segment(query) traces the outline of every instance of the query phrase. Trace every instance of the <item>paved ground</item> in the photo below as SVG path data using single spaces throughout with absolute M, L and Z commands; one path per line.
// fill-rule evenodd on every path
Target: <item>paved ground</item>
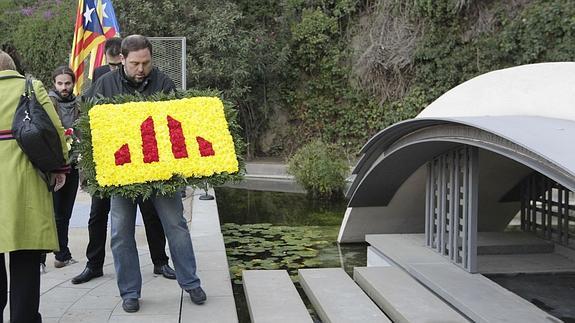
M 79 263 L 58 269 L 53 267 L 54 256 L 50 254 L 47 258 L 47 272 L 42 275 L 40 311 L 44 322 L 52 323 L 57 322 L 160 322 L 164 323 L 179 322 L 219 322 L 232 323 L 238 321 L 235 306 L 223 240 L 221 233 L 216 201 L 198 200 L 205 193 L 188 189 L 187 196 L 184 200 L 184 212 L 190 228 L 198 267 L 198 273 L 208 297 L 207 302 L 201 306 L 194 305 L 186 294 L 182 296 L 182 291 L 176 282 L 154 274 L 141 217 L 138 211 L 136 237 L 140 258 L 143 285 L 140 311 L 134 314 L 125 313 L 121 307 L 121 301 L 115 279 L 115 275 L 108 233 L 106 260 L 104 266 L 104 276 L 84 284 L 76 285 L 71 284 L 70 280 L 84 269 L 86 263 L 85 252 L 88 241 L 87 225 L 90 207 L 90 195 L 79 190 L 70 224 L 69 237 L 69 247 L 73 256 Z M 248 162 L 246 178 L 242 184 L 243 188 L 288 191 L 302 191 L 286 173 L 285 166 L 277 160 Z M 8 323 L 9 311 L 8 306 L 3 314 L 4 321 Z
M 188 197 L 184 199 L 185 213 L 192 232 L 192 238 L 198 266 L 198 273 L 209 300 L 202 306 L 193 305 L 187 294 L 182 295 L 182 291 L 176 282 L 153 274 L 153 270 L 141 218 L 139 218 L 136 234 L 143 280 L 143 285 L 140 311 L 134 314 L 125 313 L 121 307 L 121 301 L 115 279 L 115 275 L 108 237 L 106 259 L 104 267 L 104 276 L 84 284 L 76 285 L 71 284 L 70 280 L 85 268 L 85 250 L 88 240 L 87 225 L 90 202 L 89 194 L 81 192 L 78 196 L 71 222 L 71 226 L 69 235 L 71 252 L 78 263 L 59 269 L 53 267 L 53 255 L 48 255 L 47 264 L 47 273 L 42 275 L 40 311 L 45 322 L 164 322 L 237 322 L 237 318 L 223 241 L 219 225 L 216 202 L 198 200 L 200 192 L 195 193 L 188 188 Z M 4 314 L 4 320 L 8 322 L 9 312 L 8 307 Z

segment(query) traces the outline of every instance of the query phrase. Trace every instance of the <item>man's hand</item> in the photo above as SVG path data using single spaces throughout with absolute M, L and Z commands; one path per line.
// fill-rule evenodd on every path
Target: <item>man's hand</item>
M 62 173 L 57 173 L 53 175 L 55 176 L 55 181 L 54 192 L 58 191 L 60 189 L 64 186 L 66 179 L 66 174 Z

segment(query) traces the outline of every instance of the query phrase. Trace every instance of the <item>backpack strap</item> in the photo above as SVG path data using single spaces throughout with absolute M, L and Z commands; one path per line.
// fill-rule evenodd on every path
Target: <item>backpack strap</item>
M 30 98 L 34 95 L 34 91 L 33 87 L 32 82 L 33 79 L 31 75 L 27 74 L 29 75 L 26 75 L 25 94 L 28 98 Z

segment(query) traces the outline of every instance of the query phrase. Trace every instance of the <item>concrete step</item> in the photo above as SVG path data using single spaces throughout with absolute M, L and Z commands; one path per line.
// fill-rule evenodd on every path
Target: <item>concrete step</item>
M 342 268 L 323 268 L 321 269 L 302 269 L 298 270 L 301 285 L 311 302 L 323 323 L 354 323 L 358 322 L 367 323 L 371 322 L 376 323 L 391 322 L 385 315 L 349 276 Z
M 245 295 L 252 323 L 269 323 L 267 322 L 281 323 L 306 322 L 313 323 L 312 319 L 289 275 L 286 270 L 243 270 L 243 282 Z
M 554 250 L 554 244 L 553 242 L 536 237 L 534 234 L 525 232 L 479 232 L 477 240 L 477 251 L 478 255 L 511 254 L 524 254 L 547 253 L 552 253 Z
M 269 162 L 246 162 L 246 174 L 255 176 L 260 175 L 276 176 L 280 177 L 284 176 L 288 176 L 287 171 L 287 166 L 285 163 L 273 162 L 275 163 Z
M 415 323 L 432 322 L 440 322 L 444 323 L 457 322 L 468 322 L 468 320 L 454 310 L 447 304 L 401 269 L 396 267 L 356 267 L 354 270 L 354 279 L 392 320 L 394 322 L 411 322 Z
M 561 321 L 541 310 L 532 304 L 480 274 L 471 274 L 451 264 L 410 264 L 408 270 L 412 275 L 464 314 L 475 322 L 487 322 L 491 323 L 506 322 L 528 322 L 532 323 L 539 322 L 561 322 Z
M 287 192 L 290 193 L 306 193 L 305 189 L 295 182 L 294 178 L 282 177 L 272 177 L 258 176 L 246 175 L 242 181 L 238 183 L 232 183 L 232 182 L 224 184 L 225 188 L 226 187 L 259 191 Z

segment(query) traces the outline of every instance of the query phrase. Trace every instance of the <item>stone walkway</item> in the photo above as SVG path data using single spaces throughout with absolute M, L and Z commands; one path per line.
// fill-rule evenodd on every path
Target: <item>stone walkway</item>
M 69 245 L 73 256 L 79 263 L 58 269 L 53 267 L 53 255 L 48 255 L 47 264 L 47 272 L 41 276 L 41 300 L 40 311 L 45 323 L 66 322 L 160 322 L 164 323 L 179 322 L 238 322 L 223 241 L 215 200 L 207 201 L 197 199 L 201 194 L 188 189 L 188 197 L 184 199 L 184 211 L 190 227 L 198 268 L 198 273 L 208 297 L 207 303 L 200 306 L 193 304 L 187 294 L 183 293 L 175 280 L 169 280 L 154 274 L 143 227 L 139 218 L 137 222 L 136 237 L 138 246 L 143 283 L 140 312 L 129 314 L 122 310 L 121 301 L 115 279 L 115 274 L 108 236 L 106 260 L 104 266 L 104 276 L 80 285 L 74 285 L 69 281 L 85 268 L 85 249 L 88 241 L 87 223 L 90 199 L 86 193 L 81 192 L 78 196 L 71 222 Z M 8 322 L 9 312 L 8 306 L 4 313 L 4 321 Z

